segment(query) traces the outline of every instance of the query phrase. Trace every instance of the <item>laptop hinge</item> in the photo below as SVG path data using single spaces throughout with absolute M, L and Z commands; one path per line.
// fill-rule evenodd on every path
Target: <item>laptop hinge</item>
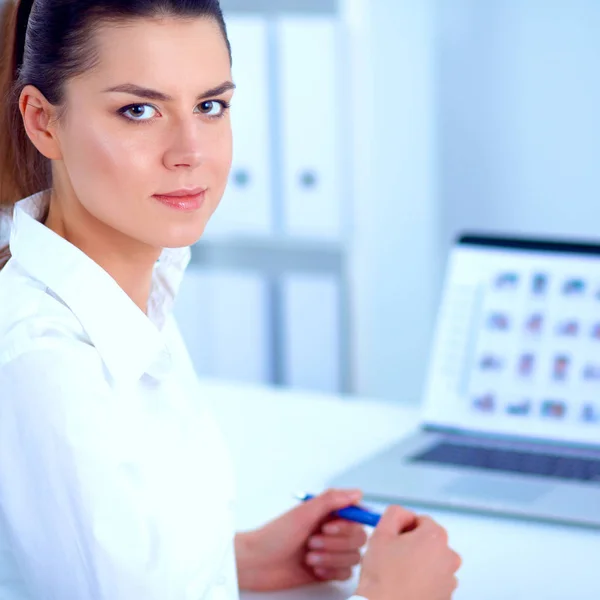
M 518 445 L 529 446 L 535 446 L 541 449 L 549 449 L 591 452 L 596 453 L 600 452 L 600 445 L 596 444 L 568 441 L 554 440 L 498 433 L 490 433 L 474 430 L 469 430 L 461 428 L 423 423 L 421 426 L 421 430 L 428 433 L 434 433 L 454 438 L 458 438 L 501 444 L 506 444 L 512 446 Z

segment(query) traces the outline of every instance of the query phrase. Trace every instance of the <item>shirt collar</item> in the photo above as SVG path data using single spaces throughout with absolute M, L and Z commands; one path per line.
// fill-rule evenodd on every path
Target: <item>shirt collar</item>
M 164 249 L 154 269 L 147 316 L 143 313 L 108 273 L 78 248 L 52 231 L 39 221 L 45 213 L 50 195 L 45 191 L 23 199 L 15 205 L 10 230 L 10 249 L 12 257 L 32 276 L 50 289 L 75 315 L 98 351 L 113 379 L 138 380 L 145 372 L 159 379 L 170 369 L 170 356 L 160 331 L 171 310 L 185 269 L 190 259 L 190 248 Z

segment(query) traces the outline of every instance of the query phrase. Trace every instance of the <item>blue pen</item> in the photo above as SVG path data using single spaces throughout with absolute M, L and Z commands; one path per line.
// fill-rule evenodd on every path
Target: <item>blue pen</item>
M 334 512 L 333 514 L 338 517 L 351 521 L 374 527 L 377 525 L 381 517 L 381 515 L 368 510 L 359 506 L 350 506 Z M 302 501 L 306 501 L 314 498 L 314 495 L 308 494 L 296 494 L 294 497 Z

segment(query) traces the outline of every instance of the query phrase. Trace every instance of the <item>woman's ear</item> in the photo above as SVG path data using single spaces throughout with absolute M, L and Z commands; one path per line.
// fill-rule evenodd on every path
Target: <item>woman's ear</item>
M 41 154 L 49 159 L 56 160 L 62 159 L 62 154 L 56 130 L 56 123 L 57 109 L 49 103 L 41 92 L 35 87 L 27 84 L 22 91 L 19 100 L 19 108 L 28 137 Z

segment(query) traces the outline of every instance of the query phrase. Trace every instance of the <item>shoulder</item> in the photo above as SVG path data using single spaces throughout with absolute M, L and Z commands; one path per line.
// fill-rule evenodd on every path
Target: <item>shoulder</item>
M 71 331 L 71 324 L 65 315 L 57 315 L 54 320 L 45 314 L 29 316 L 18 322 L 0 342 L 0 421 L 10 421 L 14 423 L 27 423 L 29 430 L 35 422 L 41 436 L 45 427 L 51 424 L 54 431 L 63 431 L 65 427 L 90 421 L 99 426 L 104 407 L 115 395 L 109 382 L 104 364 L 95 348 Z
M 44 285 L 32 278 L 12 260 L 0 273 L 0 333 L 0 371 L 13 361 L 26 354 L 38 356 L 47 354 L 49 350 L 58 350 L 67 353 L 93 350 L 88 338 L 78 320 L 68 307 Z

